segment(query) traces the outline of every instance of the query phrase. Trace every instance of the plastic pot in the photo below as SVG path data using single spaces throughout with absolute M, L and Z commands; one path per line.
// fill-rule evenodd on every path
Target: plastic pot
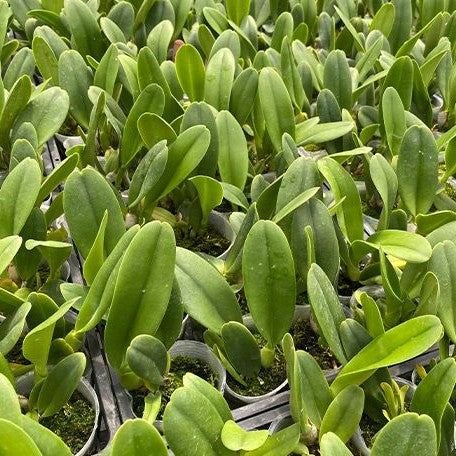
M 270 398 L 278 393 L 288 385 L 288 381 L 286 378 L 281 384 L 271 391 L 259 396 L 247 396 L 237 393 L 227 384 L 225 390 L 225 396 L 230 400 L 236 403 L 245 404 L 249 404 Z M 311 310 L 309 305 L 299 305 L 295 307 L 295 311 L 293 321 L 294 322 L 299 318 L 310 319 Z M 243 321 L 246 327 L 253 332 L 258 332 L 253 319 L 249 313 L 243 317 Z M 332 380 L 337 374 L 340 368 L 323 370 L 324 375 L 328 380 Z M 350 312 L 344 308 L 344 312 Z
M 190 340 L 179 340 L 174 343 L 169 352 L 171 359 L 180 356 L 200 360 L 207 364 L 213 372 L 217 374 L 217 388 L 220 393 L 223 394 L 226 386 L 226 371 L 220 361 L 211 350 L 203 343 Z M 132 396 L 126 390 L 125 393 L 129 399 L 130 405 L 131 418 L 135 418 L 137 417 L 134 412 L 132 406 Z M 162 433 L 162 420 L 155 420 L 155 427 Z
M 100 409 L 98 398 L 94 389 L 86 379 L 82 378 L 76 390 L 85 397 L 84 398 L 90 402 L 95 412 L 95 418 L 93 428 L 89 438 L 81 450 L 78 451 L 75 456 L 81 456 L 88 455 L 91 448 L 94 443 L 99 421 Z M 34 385 L 33 372 L 30 372 L 17 379 L 17 392 L 25 396 L 29 395 Z
M 65 150 L 65 151 L 76 145 L 80 145 L 85 144 L 80 136 L 70 136 L 57 133 L 56 132 L 55 137 Z

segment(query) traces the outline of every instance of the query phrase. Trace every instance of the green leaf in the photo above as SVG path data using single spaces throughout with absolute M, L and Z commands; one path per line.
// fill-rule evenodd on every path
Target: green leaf
M 295 135 L 295 123 L 292 103 L 285 85 L 278 73 L 273 68 L 263 68 L 260 73 L 258 90 L 261 107 L 266 123 L 266 128 L 268 132 L 275 150 L 278 152 L 282 149 L 282 136 L 286 131 L 293 139 Z
M 36 200 L 35 205 L 40 205 L 46 198 L 51 193 L 67 178 L 76 167 L 79 159 L 78 155 L 74 154 L 62 161 L 59 166 L 55 167 L 51 173 L 45 178 L 41 185 L 39 193 Z
M 382 101 L 382 110 L 384 126 L 388 145 L 392 155 L 398 155 L 400 148 L 400 146 L 406 130 L 406 124 L 404 108 L 400 97 L 394 87 L 387 87 L 383 94 Z
M 8 420 L 9 421 L 20 426 L 22 417 L 21 410 L 16 391 L 6 376 L 0 373 L 0 419 Z
M 341 363 L 345 364 L 347 360 L 344 353 L 340 338 L 339 331 L 340 324 L 346 319 L 343 310 L 333 286 L 324 272 L 317 264 L 313 264 L 309 270 L 307 278 L 307 285 L 310 304 L 317 320 L 321 333 L 333 352 Z
M 433 456 L 437 456 L 437 449 L 436 430 L 433 421 L 429 416 L 425 415 L 420 416 L 415 413 L 406 413 L 396 417 L 384 426 L 377 435 L 371 452 L 372 456 L 408 456 L 419 453 Z
M 7 267 L 12 261 L 16 254 L 20 248 L 22 243 L 22 238 L 16 235 L 10 236 L 4 238 L 0 240 L 0 274 L 2 274 Z
M 38 375 L 44 377 L 46 374 L 46 367 L 53 334 L 56 323 L 66 314 L 76 300 L 71 300 L 62 305 L 59 309 L 48 318 L 31 330 L 24 339 L 22 348 L 24 357 L 30 361 L 35 365 L 35 370 Z
M 370 160 L 369 165 L 369 169 L 372 180 L 383 201 L 383 207 L 379 222 L 378 230 L 384 229 L 388 228 L 391 215 L 397 196 L 398 184 L 398 180 L 395 171 L 386 159 L 380 154 L 375 154 Z
M 18 164 L 6 178 L 0 189 L 0 212 L 2 216 L 0 219 L 0 239 L 9 236 L 19 234 L 31 212 L 39 192 L 41 181 L 41 171 L 37 162 L 30 158 L 26 158 Z M 27 181 L 27 186 L 22 185 Z
M 18 454 L 30 456 L 42 456 L 42 455 L 37 446 L 22 428 L 14 423 L 4 419 L 0 419 L 0 431 L 2 438 L 0 441 L 0 454 L 7 455 Z
M 132 456 L 142 456 L 146 454 L 150 454 L 156 456 L 168 456 L 168 451 L 162 438 L 157 430 L 150 424 L 146 421 L 141 419 L 136 419 L 132 420 L 127 420 L 118 430 L 113 438 L 112 447 L 112 456 L 121 456 L 125 455 Z
M 352 105 L 352 84 L 351 75 L 346 56 L 344 52 L 340 50 L 335 50 L 330 52 L 325 62 L 323 76 L 323 85 L 333 93 L 337 100 L 340 108 L 351 109 Z
M 265 443 L 269 435 L 267 430 L 260 430 L 247 432 L 232 420 L 225 422 L 222 430 L 221 437 L 223 443 L 225 447 L 233 451 L 238 451 L 242 450 L 247 451 L 251 451 L 257 449 Z
M 139 230 L 139 225 L 135 225 L 126 232 L 119 240 L 108 257 L 106 259 L 97 274 L 81 306 L 75 326 L 76 336 L 80 335 L 94 327 L 101 319 L 110 306 L 112 299 L 121 261 L 129 245 L 136 234 Z
M 150 84 L 142 91 L 136 100 L 128 116 L 126 121 L 121 144 L 121 152 L 120 154 L 122 166 L 127 166 L 137 153 L 142 145 L 142 141 L 141 137 L 138 133 L 138 120 L 144 113 L 149 112 L 162 115 L 165 102 L 164 92 L 160 86 L 156 84 Z
M 161 141 L 154 146 L 153 146 L 141 161 L 137 167 L 131 182 L 129 192 L 129 207 L 134 207 L 140 203 L 141 201 L 147 194 L 157 183 L 165 170 L 168 158 L 168 150 L 165 141 Z
M 125 227 L 122 212 L 113 190 L 101 174 L 89 167 L 79 171 L 75 171 L 68 178 L 64 190 L 63 203 L 66 217 L 72 238 L 78 250 L 85 259 L 87 257 L 97 236 L 100 224 L 104 216 L 105 210 L 108 210 L 108 222 L 105 235 L 104 247 L 106 256 L 110 253 L 125 232 Z
M 240 72 L 234 81 L 231 93 L 230 102 L 230 110 L 241 126 L 247 121 L 248 117 L 252 110 L 255 98 L 256 98 L 258 88 L 259 76 L 258 72 L 253 67 L 249 67 Z
M 118 52 L 117 47 L 112 43 L 101 60 L 95 72 L 93 83 L 94 85 L 99 87 L 106 91 L 109 95 L 113 95 L 115 83 L 116 81 L 119 69 Z
M 246 239 L 243 250 L 242 267 L 244 279 L 244 288 L 248 306 L 260 334 L 267 340 L 269 349 L 275 347 L 290 328 L 294 313 L 296 294 L 296 287 L 293 257 L 287 240 L 281 229 L 272 221 L 260 220 L 251 229 Z M 263 246 L 262 250 L 257 249 L 259 245 Z
M 18 341 L 24 329 L 26 317 L 32 306 L 29 302 L 25 302 L 13 313 L 7 316 L 5 320 L 0 325 L 0 353 L 7 355 L 13 348 Z
M 413 318 L 403 323 L 398 325 L 382 334 L 377 337 L 352 358 L 342 369 L 332 384 L 331 389 L 334 393 L 338 393 L 346 386 L 350 384 L 361 384 L 373 374 L 377 369 L 400 363 L 419 355 L 430 347 L 441 338 L 443 329 L 439 319 L 431 315 L 427 315 Z
M 397 167 L 397 172 L 399 184 L 399 193 L 405 206 L 412 215 L 416 215 L 420 213 L 427 213 L 432 205 L 438 185 L 438 150 L 433 135 L 427 127 L 413 126 L 406 131 L 399 151 Z
M 24 75 L 33 76 L 35 69 L 35 64 L 34 53 L 28 48 L 23 48 L 15 54 L 13 58 L 10 62 L 5 73 L 3 80 L 3 84 L 5 89 L 9 91 L 14 85 L 19 78 Z
M 87 66 L 81 54 L 73 49 L 62 53 L 58 62 L 58 74 L 60 87 L 68 93 L 70 101 L 70 114 L 82 128 L 87 129 L 89 125 L 90 114 L 92 109 L 92 104 L 88 96 L 88 91 L 93 82 L 93 76 L 91 71 Z
M 42 417 L 46 417 L 51 416 L 59 412 L 62 407 L 66 404 L 77 387 L 82 377 L 86 363 L 86 359 L 84 353 L 73 353 L 65 358 L 55 365 L 46 378 L 40 389 L 37 407 L 39 412 Z
M 75 47 L 84 58 L 89 55 L 98 60 L 101 59 L 104 53 L 104 41 L 95 16 L 88 5 L 81 0 L 65 0 L 64 13 L 75 44 Z
M 345 196 L 345 200 L 337 210 L 336 213 L 341 230 L 348 240 L 352 242 L 358 239 L 363 239 L 364 232 L 363 225 L 363 221 L 360 196 L 354 181 L 350 174 L 340 165 L 334 160 L 328 157 L 326 157 L 318 161 L 318 168 L 323 175 L 328 181 L 334 194 L 336 202 Z
M 137 123 L 138 130 L 146 147 L 150 149 L 162 140 L 167 140 L 167 144 L 170 144 L 175 141 L 177 137 L 176 133 L 171 126 L 160 116 L 154 113 L 147 113 L 142 114 Z
M 243 324 L 233 321 L 222 325 L 221 334 L 227 358 L 237 372 L 246 377 L 251 378 L 255 377 L 261 369 L 261 361 L 260 350 L 257 341 L 248 329 Z
M 227 0 L 226 3 L 227 16 L 238 25 L 241 25 L 242 20 L 249 14 L 250 8 L 250 4 L 251 4 L 250 0 Z
M 272 219 L 273 222 L 278 223 L 312 198 L 320 189 L 320 187 L 314 187 L 305 191 L 291 200 L 291 201 L 278 211 Z
M 69 109 L 69 97 L 65 91 L 57 87 L 52 87 L 42 92 L 31 99 L 26 106 L 17 117 L 14 124 L 12 136 L 15 137 L 18 130 L 23 123 L 30 122 L 35 128 L 37 135 L 39 145 L 42 145 L 57 132 L 65 120 Z
M 331 432 L 327 432 L 322 436 L 320 444 L 320 450 L 321 456 L 353 456 L 351 452 L 347 448 L 339 437 L 335 434 Z
M 149 34 L 147 38 L 147 45 L 152 51 L 155 56 L 156 56 L 158 63 L 161 63 L 167 59 L 169 46 L 174 32 L 174 27 L 172 23 L 168 20 L 163 20 L 154 27 Z
M 216 117 L 216 122 L 218 137 L 218 165 L 220 174 L 223 181 L 237 187 L 242 191 L 247 179 L 248 163 L 249 159 L 248 154 L 247 142 L 242 128 L 232 114 L 228 111 L 220 111 Z
M 143 334 L 137 336 L 131 341 L 126 353 L 126 360 L 131 370 L 139 377 L 144 380 L 149 390 L 154 391 L 162 384 L 169 368 L 169 356 L 166 348 L 160 340 L 150 335 Z
M 437 244 L 433 249 L 431 258 L 429 262 L 429 271 L 434 273 L 438 280 L 440 288 L 440 298 L 438 308 L 438 315 L 445 329 L 446 335 L 452 340 L 456 340 L 456 315 L 453 304 L 456 293 L 456 285 L 454 281 L 456 277 L 456 257 L 454 257 L 456 250 L 456 244 L 446 239 L 445 241 Z
M 319 434 L 320 442 L 323 435 L 327 432 L 332 432 L 338 436 L 344 443 L 348 441 L 355 431 L 358 426 L 360 420 L 363 413 L 364 403 L 364 390 L 358 386 L 352 385 L 348 385 L 336 396 L 329 406 L 323 418 Z
M 205 89 L 205 71 L 204 64 L 201 57 L 196 48 L 190 44 L 186 44 L 180 47 L 176 55 L 176 70 L 180 85 L 191 101 L 201 101 L 204 99 Z
M 216 206 L 220 205 L 223 199 L 223 188 L 220 182 L 208 176 L 194 176 L 188 180 L 196 187 L 202 211 L 202 216 L 203 224 L 207 223 L 207 221 L 209 214 Z
M 64 456 L 71 456 L 72 454 L 70 450 L 60 438 L 50 430 L 40 424 L 35 420 L 23 414 L 22 419 L 22 428 L 33 440 L 41 452 L 45 454 Z
M 108 220 L 108 214 L 107 210 L 106 210 L 101 221 L 99 229 L 97 235 L 86 259 L 83 266 L 83 274 L 86 281 L 88 285 L 92 284 L 105 259 L 104 244 L 105 233 Z
M 156 201 L 165 196 L 184 180 L 196 167 L 202 160 L 209 146 L 210 140 L 210 132 L 204 125 L 196 125 L 181 133 L 168 149 L 168 158 L 164 172 L 156 184 L 150 191 L 148 197 L 149 201 Z
M 212 401 L 202 392 L 191 387 L 184 387 L 178 389 L 173 393 L 163 416 L 163 426 L 166 439 L 171 449 L 176 456 L 199 456 L 203 454 L 207 456 L 232 456 L 236 454 L 224 447 L 220 439 L 221 434 L 225 421 Z M 190 440 L 196 444 L 188 446 Z
M 299 428 L 299 424 L 294 424 L 268 437 L 265 443 L 260 448 L 245 453 L 245 456 L 266 456 L 287 455 L 293 452 L 298 444 L 300 436 Z
M 387 254 L 411 263 L 424 263 L 430 259 L 432 252 L 432 248 L 427 239 L 415 233 L 398 230 L 382 230 L 372 235 L 365 241 L 356 241 L 352 244 L 351 248 L 356 259 L 361 259 L 367 253 L 373 249 L 382 249 Z
M 207 328 L 219 334 L 223 324 L 232 321 L 242 322 L 242 316 L 239 305 L 233 292 L 228 284 L 218 271 L 205 260 L 193 252 L 178 247 L 176 253 L 176 267 L 175 274 L 181 291 L 183 304 L 186 312 L 194 319 L 201 323 Z
M 219 111 L 229 109 L 231 92 L 235 71 L 235 61 L 232 52 L 227 48 L 222 48 L 210 59 L 206 69 L 204 87 L 205 91 L 204 100 Z
M 354 124 L 350 121 L 330 122 L 319 124 L 314 120 L 320 120 L 317 118 L 310 118 L 308 121 L 298 124 L 296 128 L 296 145 L 319 144 L 334 140 L 345 135 L 353 130 Z M 313 122 L 306 123 L 310 121 Z
M 175 262 L 175 240 L 173 230 L 168 224 L 155 221 L 147 224 L 138 232 L 128 247 L 120 266 L 105 331 L 105 343 L 107 356 L 111 364 L 118 369 L 122 366 L 126 351 L 132 339 L 140 334 L 155 334 L 165 314 L 172 288 Z M 124 305 L 128 300 L 129 306 Z
M 249 206 L 247 199 L 242 190 L 235 186 L 225 182 L 221 182 L 224 193 L 223 197 L 230 202 L 247 210 Z
M 456 382 L 456 361 L 452 358 L 448 358 L 440 361 L 437 365 L 433 367 L 425 378 L 421 380 L 413 396 L 409 411 L 430 416 L 433 419 L 437 433 L 437 442 L 440 443 L 442 418 L 446 407 L 451 396 Z

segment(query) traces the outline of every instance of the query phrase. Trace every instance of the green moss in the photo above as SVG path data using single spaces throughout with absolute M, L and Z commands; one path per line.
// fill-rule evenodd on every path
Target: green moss
M 456 189 L 451 185 L 447 183 L 445 185 L 445 193 L 454 201 L 456 201 Z
M 220 255 L 227 250 L 230 245 L 230 241 L 225 238 L 214 229 L 209 226 L 205 232 L 196 234 L 194 232 L 184 233 L 180 230 L 175 230 L 177 246 L 185 248 L 194 252 L 199 252 L 209 254 L 216 257 Z
M 167 404 L 173 392 L 178 388 L 183 386 L 183 377 L 186 373 L 190 372 L 205 380 L 210 384 L 216 388 L 218 377 L 206 363 L 200 360 L 177 355 L 171 362 L 170 371 L 166 377 L 164 383 L 159 389 L 162 395 L 161 407 L 157 418 L 161 419 Z M 133 399 L 132 406 L 134 414 L 139 417 L 142 417 L 144 410 L 144 398 L 150 392 L 144 388 L 139 390 L 129 391 Z
M 317 333 L 315 333 L 311 326 L 310 321 L 303 318 L 298 318 L 290 330 L 290 333 L 293 337 L 296 350 L 304 350 L 312 355 L 322 369 L 333 369 L 338 367 L 339 363 L 337 359 L 327 347 L 323 347 L 319 342 L 319 337 Z
M 363 437 L 368 448 L 372 446 L 375 435 L 382 429 L 383 425 L 374 421 L 370 417 L 365 414 L 363 414 L 359 425 L 361 429 Z
M 85 444 L 89 438 L 94 425 L 95 416 L 95 412 L 91 404 L 77 390 L 72 396 L 67 404 L 56 414 L 50 417 L 44 418 L 39 422 L 60 437 L 69 447 L 73 454 L 77 453 Z

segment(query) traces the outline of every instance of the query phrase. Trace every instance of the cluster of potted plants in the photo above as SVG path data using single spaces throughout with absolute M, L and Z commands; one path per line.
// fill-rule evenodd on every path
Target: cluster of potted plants
M 456 338 L 456 151 L 456 1 L 445 0 L 0 0 L 0 455 L 91 455 L 100 413 L 99 398 L 89 382 L 92 368 L 84 340 L 95 328 L 103 334 L 102 350 L 131 404 L 131 413 L 101 455 L 247 456 L 454 455 L 456 363 L 451 355 Z M 289 411 L 278 415 L 269 429 L 244 430 L 232 417 L 235 407 L 271 399 L 280 391 L 289 391 Z M 417 365 L 412 379 L 392 377 L 388 368 L 408 361 L 438 348 L 438 357 L 427 366 Z M 43 152 L 55 140 L 62 160 L 48 173 Z M 68 258 L 78 253 L 84 282 L 78 283 L 68 273 Z

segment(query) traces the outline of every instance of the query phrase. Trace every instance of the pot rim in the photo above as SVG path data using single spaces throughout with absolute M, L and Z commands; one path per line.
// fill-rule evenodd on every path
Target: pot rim
M 83 376 L 76 389 L 76 390 L 84 396 L 84 398 L 90 402 L 95 412 L 94 424 L 90 435 L 83 447 L 74 456 L 83 456 L 87 454 L 94 442 L 100 419 L 100 404 L 95 390 L 88 381 Z M 17 391 L 30 392 L 33 386 L 33 380 L 34 372 L 31 371 L 17 378 Z

